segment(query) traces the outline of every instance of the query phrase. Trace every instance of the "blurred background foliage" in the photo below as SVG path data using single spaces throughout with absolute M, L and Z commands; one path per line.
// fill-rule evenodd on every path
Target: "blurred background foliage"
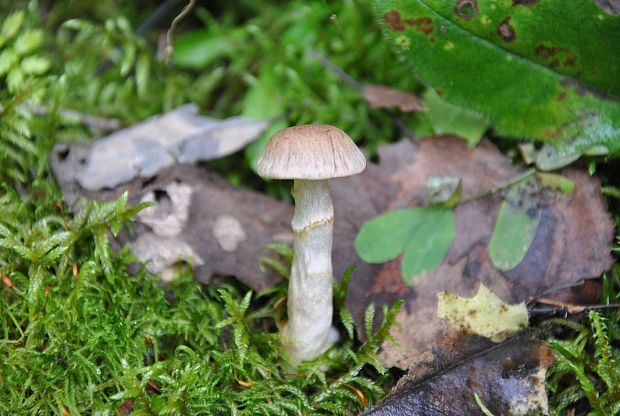
M 379 28 L 368 1 L 347 0 L 340 2 L 269 2 L 241 1 L 230 7 L 223 2 L 197 2 L 191 13 L 175 29 L 172 57 L 165 54 L 165 34 L 171 22 L 185 3 L 177 0 L 170 0 L 161 3 L 116 1 L 96 2 L 79 2 L 75 1 L 5 2 L 1 8 L 2 16 L 27 6 L 31 24 L 46 28 L 42 47 L 53 64 L 49 72 L 57 76 L 62 83 L 63 107 L 85 113 L 117 119 L 126 125 L 191 101 L 197 103 L 204 114 L 218 118 L 239 115 L 261 118 L 275 117 L 275 122 L 259 141 L 247 147 L 244 155 L 237 155 L 213 163 L 211 167 L 227 176 L 232 183 L 261 188 L 265 185 L 251 172 L 263 145 L 273 132 L 289 125 L 318 122 L 336 125 L 344 130 L 373 157 L 379 144 L 396 140 L 403 136 L 386 112 L 369 109 L 361 93 L 324 66 L 312 51 L 322 54 L 360 83 L 382 84 L 412 92 L 421 92 L 423 87 L 393 55 Z M 77 122 L 65 119 L 57 137 L 63 140 L 85 140 L 100 132 L 84 131 Z M 289 198 L 281 185 L 269 185 L 269 190 L 281 198 Z M 404 124 L 413 126 L 420 115 L 401 114 Z M 418 123 L 423 132 L 434 131 Z

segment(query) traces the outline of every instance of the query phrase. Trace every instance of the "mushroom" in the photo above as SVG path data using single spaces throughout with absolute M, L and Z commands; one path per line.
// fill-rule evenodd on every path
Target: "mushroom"
M 365 157 L 345 132 L 331 125 L 312 124 L 287 128 L 275 134 L 268 143 L 257 164 L 259 176 L 276 179 L 294 179 L 292 194 L 295 200 L 295 212 L 291 223 L 294 234 L 293 257 L 288 290 L 288 321 L 281 330 L 284 346 L 293 365 L 314 358 L 327 350 L 338 340 L 338 334 L 332 326 L 332 287 L 333 281 L 331 255 L 334 214 L 327 179 L 350 176 L 362 172 L 366 165 Z

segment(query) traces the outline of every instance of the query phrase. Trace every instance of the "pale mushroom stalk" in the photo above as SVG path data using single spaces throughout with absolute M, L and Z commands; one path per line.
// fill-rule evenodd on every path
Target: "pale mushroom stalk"
M 332 288 L 333 278 L 331 256 L 334 213 L 327 180 L 306 180 L 296 179 L 294 183 L 292 193 L 295 199 L 295 213 L 291 224 L 294 233 L 293 261 L 290 275 L 287 308 L 289 320 L 282 332 L 286 349 L 292 362 L 297 363 L 309 357 L 315 357 L 324 352 L 337 341 L 337 332 L 332 327 Z
M 288 321 L 282 330 L 284 346 L 293 366 L 316 357 L 325 351 L 337 341 L 337 332 L 331 325 L 333 313 L 332 300 L 332 286 L 333 282 L 331 256 L 334 213 L 328 186 L 328 179 L 354 175 L 364 170 L 366 164 L 365 157 L 345 132 L 333 126 L 315 124 L 287 128 L 275 134 L 268 143 L 257 164 L 259 174 L 264 177 L 279 179 L 294 179 L 293 191 L 296 207 L 292 222 L 294 234 L 293 263 L 290 276 L 287 308 L 288 312 Z

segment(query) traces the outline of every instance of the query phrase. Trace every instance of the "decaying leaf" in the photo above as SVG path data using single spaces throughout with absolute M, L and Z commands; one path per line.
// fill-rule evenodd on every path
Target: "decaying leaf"
M 466 298 L 445 291 L 437 294 L 438 302 L 438 318 L 447 320 L 451 326 L 471 335 L 479 335 L 489 339 L 494 342 L 500 342 L 515 334 L 528 325 L 528 312 L 524 301 L 515 305 L 508 305 L 481 283 L 477 293 L 473 298 Z
M 427 182 L 429 176 L 455 177 L 462 180 L 462 200 L 487 191 L 520 175 L 524 169 L 513 164 L 486 139 L 475 148 L 470 148 L 464 140 L 455 137 L 445 136 L 425 139 L 414 144 L 407 141 L 379 148 L 379 165 L 370 163 L 363 174 L 345 180 L 335 179 L 330 182 L 336 217 L 334 225 L 334 273 L 338 278 L 351 263 L 358 265 L 351 281 L 347 303 L 358 328 L 362 333 L 364 311 L 369 304 L 382 305 L 404 298 L 405 306 L 396 318 L 402 329 L 394 330 L 392 334 L 402 349 L 385 344 L 381 356 L 387 365 L 406 369 L 433 359 L 443 359 L 451 363 L 457 352 L 468 352 L 468 341 L 437 317 L 437 293 L 446 291 L 467 297 L 474 296 L 481 282 L 506 303 L 516 304 L 537 296 L 548 295 L 559 288 L 579 285 L 585 279 L 597 277 L 611 266 L 613 225 L 597 180 L 581 170 L 565 169 L 560 173 L 575 184 L 574 193 L 566 194 L 540 186 L 536 189 L 537 205 L 540 210 L 540 222 L 523 260 L 510 270 L 498 270 L 490 260 L 489 243 L 504 195 L 500 193 L 454 207 L 456 228 L 454 240 L 441 264 L 435 269 L 413 276 L 411 287 L 404 283 L 398 258 L 379 265 L 368 264 L 355 257 L 353 242 L 361 225 L 380 214 L 429 205 Z M 389 235 L 379 235 L 380 239 L 389 239 Z
M 394 107 L 398 108 L 403 112 L 409 112 L 416 111 L 423 112 L 427 110 L 420 98 L 412 94 L 385 86 L 379 85 L 366 85 L 362 87 L 362 92 L 366 100 L 371 108 L 385 108 L 389 109 Z
M 447 177 L 436 177 L 430 176 L 427 181 L 427 188 L 431 204 L 445 204 L 450 207 L 457 203 L 460 199 L 460 195 L 462 190 L 462 183 L 459 178 Z
M 144 179 L 154 176 L 158 171 L 178 163 L 191 163 L 223 157 L 241 149 L 246 144 L 256 139 L 270 124 L 270 120 L 254 120 L 243 117 L 235 117 L 225 120 L 218 120 L 199 115 L 196 105 L 189 104 L 121 130 L 96 141 L 85 154 L 84 163 L 77 167 L 80 171 L 76 178 L 81 187 L 90 191 L 97 191 L 106 188 L 111 188 L 136 178 Z
M 484 416 L 483 412 L 474 399 L 476 393 L 480 400 L 493 415 L 525 416 L 535 414 L 548 415 L 548 405 L 544 381 L 547 369 L 553 362 L 553 355 L 547 343 L 521 337 L 495 346 L 486 346 L 476 351 L 474 355 L 447 369 L 437 369 L 432 373 L 421 377 L 411 373 L 401 379 L 397 386 L 380 402 L 376 406 L 361 415 L 366 416 Z
M 129 203 L 150 202 L 154 205 L 138 213 L 135 224 L 130 233 L 121 234 L 118 242 L 130 244 L 138 257 L 145 262 L 148 269 L 165 280 L 173 278 L 177 264 L 186 263 L 193 267 L 198 279 L 203 282 L 208 282 L 212 275 L 233 275 L 254 290 L 263 290 L 275 284 L 280 278 L 273 273 L 260 271 L 259 259 L 270 254 L 264 245 L 274 242 L 292 243 L 290 220 L 292 216 L 292 207 L 255 192 L 233 187 L 223 179 L 199 169 L 186 165 L 178 165 L 165 169 L 152 178 L 144 179 L 138 178 L 118 186 L 112 190 L 89 191 L 81 187 L 78 181 L 80 170 L 75 168 L 89 151 L 88 147 L 77 145 L 59 145 L 51 153 L 51 165 L 63 192 L 66 202 L 75 210 L 79 209 L 80 197 L 103 200 L 117 197 L 126 190 L 129 194 Z

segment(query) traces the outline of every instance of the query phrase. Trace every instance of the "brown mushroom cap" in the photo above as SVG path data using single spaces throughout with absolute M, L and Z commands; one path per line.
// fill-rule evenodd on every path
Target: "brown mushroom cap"
M 262 177 L 278 179 L 300 179 L 317 180 L 355 175 L 363 171 L 366 165 L 366 159 L 362 153 L 347 134 L 336 127 L 320 124 L 313 124 L 290 127 L 277 133 L 271 138 L 257 163 L 258 172 Z

